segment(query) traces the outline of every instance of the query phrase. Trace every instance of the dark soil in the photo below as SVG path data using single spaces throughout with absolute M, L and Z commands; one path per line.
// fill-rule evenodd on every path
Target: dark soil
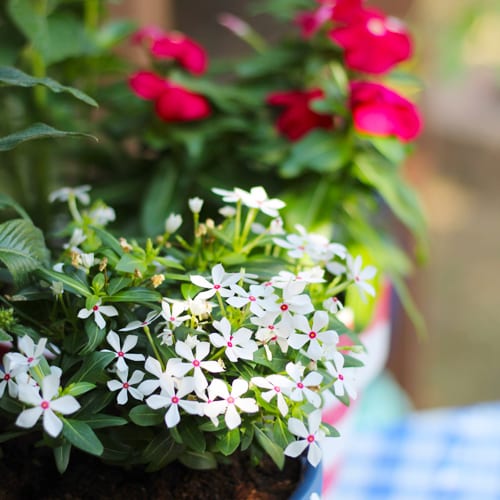
M 109 500 L 113 499 L 142 500 L 284 500 L 289 498 L 296 486 L 297 479 L 300 475 L 300 465 L 296 460 L 287 462 L 283 471 L 279 471 L 273 463 L 267 461 L 258 467 L 252 467 L 245 456 L 237 456 L 231 465 L 224 465 L 215 470 L 203 471 L 194 471 L 176 463 L 158 472 L 150 473 L 135 469 L 129 470 L 104 464 L 95 458 L 84 454 L 72 453 L 70 465 L 64 475 L 60 475 L 55 467 L 53 457 L 48 449 L 24 449 L 13 441 L 2 445 L 3 458 L 0 459 L 0 500 Z

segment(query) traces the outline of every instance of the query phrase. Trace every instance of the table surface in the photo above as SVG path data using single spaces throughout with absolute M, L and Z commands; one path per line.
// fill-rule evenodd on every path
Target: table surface
M 500 403 L 485 403 L 472 406 L 416 412 L 412 412 L 398 422 L 367 430 L 357 429 L 351 440 L 348 450 L 341 463 L 336 481 L 332 488 L 323 492 L 321 500 L 500 500 Z

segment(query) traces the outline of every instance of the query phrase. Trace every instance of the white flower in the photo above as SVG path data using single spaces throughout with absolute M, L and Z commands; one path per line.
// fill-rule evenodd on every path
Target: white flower
M 267 344 L 272 343 L 277 343 L 283 353 L 286 353 L 288 349 L 288 342 L 287 340 L 290 334 L 294 330 L 289 328 L 281 322 L 277 322 L 278 313 L 269 312 L 260 318 L 255 316 L 249 319 L 252 323 L 259 327 L 254 337 L 263 344 L 269 361 L 273 358 Z
M 191 282 L 201 288 L 206 288 L 207 290 L 197 294 L 197 298 L 207 299 L 213 296 L 217 293 L 224 297 L 230 297 L 235 293 L 228 288 L 239 281 L 242 276 L 238 273 L 226 273 L 222 265 L 223 264 L 217 264 L 212 269 L 211 275 L 212 277 L 212 283 L 205 278 L 199 275 L 190 276 Z
M 275 301 L 279 298 L 273 293 L 273 288 L 260 285 L 250 285 L 248 292 L 238 285 L 235 284 L 230 287 L 236 294 L 236 295 L 227 299 L 226 302 L 232 306 L 237 308 L 241 308 L 248 304 L 251 312 L 257 316 L 261 317 L 268 311 L 276 311 L 278 307 Z
M 120 336 L 114 331 L 110 330 L 106 337 L 107 342 L 113 348 L 117 358 L 116 365 L 118 371 L 125 371 L 128 367 L 126 359 L 133 361 L 144 361 L 145 358 L 143 354 L 137 354 L 129 353 L 129 351 L 135 347 L 138 340 L 138 336 L 132 335 L 127 335 L 121 347 L 120 342 Z M 107 349 L 103 349 L 102 352 L 114 352 Z
M 327 360 L 324 364 L 327 370 L 336 380 L 333 385 L 333 389 L 336 395 L 342 397 L 346 392 L 351 399 L 356 399 L 357 393 L 354 376 L 353 375 L 352 370 L 344 369 L 344 357 L 341 355 L 335 357 L 333 362 Z
M 277 405 L 280 412 L 284 417 L 288 412 L 288 406 L 283 395 L 283 391 L 286 391 L 291 388 L 292 384 L 288 378 L 278 374 L 273 374 L 266 377 L 253 377 L 250 382 L 261 388 L 268 389 L 267 391 L 261 393 L 262 398 L 269 403 L 275 396 L 277 399 Z
M 117 398 L 117 403 L 120 405 L 125 405 L 128 401 L 128 394 L 130 394 L 134 399 L 143 401 L 144 395 L 140 390 L 132 386 L 141 382 L 145 373 L 139 370 L 135 370 L 129 380 L 128 377 L 128 367 L 122 371 L 118 370 L 116 373 L 119 379 L 120 380 L 111 380 L 107 382 L 108 389 L 111 391 L 119 391 Z
M 208 389 L 210 403 L 204 405 L 205 413 L 208 417 L 213 418 L 223 413 L 225 414 L 225 423 L 230 430 L 238 427 L 241 423 L 241 418 L 237 409 L 247 413 L 255 413 L 259 409 L 255 399 L 240 397 L 248 391 L 248 383 L 242 379 L 235 379 L 232 383 L 231 391 L 230 393 L 225 382 L 219 379 L 213 380 Z M 216 400 L 217 397 L 223 398 L 220 400 Z
M 210 314 L 212 310 L 213 304 L 202 298 L 198 295 L 193 299 L 187 299 L 188 307 L 189 311 L 195 316 L 202 318 Z
M 78 318 L 85 319 L 94 314 L 94 320 L 97 325 L 100 329 L 104 329 L 106 325 L 106 322 L 103 316 L 111 317 L 119 315 L 117 309 L 113 306 L 101 306 L 101 299 L 90 309 L 82 308 L 78 313 Z
M 258 347 L 255 341 L 251 340 L 252 332 L 246 328 L 241 328 L 232 334 L 231 329 L 231 325 L 227 318 L 223 317 L 221 321 L 213 321 L 213 326 L 221 333 L 210 333 L 209 338 L 211 343 L 218 348 L 225 347 L 225 354 L 230 361 L 235 362 L 240 358 L 249 360 L 253 360 L 253 354 L 258 348 Z
M 189 207 L 192 213 L 196 214 L 200 213 L 201 210 L 204 202 L 205 201 L 198 197 L 196 197 L 188 199 L 188 203 Z
M 25 367 L 18 365 L 19 366 L 12 365 L 12 361 L 9 356 L 5 355 L 0 366 L 0 398 L 3 397 L 6 388 L 8 388 L 8 394 L 13 398 L 17 397 L 18 387 L 17 383 L 14 379 L 19 373 L 24 372 Z M 3 363 L 3 369 L 1 368 Z
M 165 222 L 165 230 L 166 232 L 171 234 L 177 231 L 182 224 L 182 216 L 178 214 L 171 213 L 168 217 Z
M 223 217 L 227 218 L 234 217 L 236 213 L 236 209 L 234 207 L 226 205 L 219 209 L 218 211 Z
M 94 254 L 95 253 L 81 253 L 80 256 L 82 266 L 88 271 L 94 264 L 95 259 Z
M 222 200 L 227 203 L 235 203 L 240 200 L 241 200 L 242 196 L 243 190 L 236 188 L 231 191 L 219 188 L 212 188 L 212 191 L 216 194 L 222 197 Z
M 60 433 L 63 427 L 63 423 L 56 414 L 57 413 L 64 415 L 70 414 L 75 412 L 80 408 L 80 404 L 73 396 L 67 395 L 57 398 L 60 382 L 60 377 L 59 373 L 54 372 L 44 377 L 41 383 L 41 396 L 40 393 L 40 388 L 25 384 L 20 384 L 18 388 L 18 396 L 19 400 L 34 407 L 25 410 L 20 413 L 15 422 L 19 427 L 28 428 L 32 428 L 43 414 L 43 426 L 45 431 L 52 437 L 57 437 Z
M 22 353 L 8 353 L 4 356 L 9 359 L 10 365 L 13 368 L 20 366 L 26 370 L 38 364 L 44 352 L 47 341 L 47 338 L 41 338 L 37 344 L 27 335 L 26 335 L 18 339 L 18 348 Z
M 86 236 L 81 228 L 75 228 L 73 231 L 72 235 L 68 243 L 64 244 L 63 247 L 65 249 L 77 250 L 78 248 L 77 247 L 87 239 L 87 236 Z
M 291 281 L 282 289 L 282 300 L 278 304 L 280 313 L 283 321 L 289 325 L 293 323 L 293 318 L 292 313 L 297 314 L 307 314 L 313 311 L 314 307 L 309 296 L 301 293 L 305 286 L 305 282 L 295 281 Z
M 219 373 L 225 370 L 217 361 L 202 361 L 210 354 L 210 343 L 206 342 L 198 342 L 195 348 L 195 355 L 192 350 L 185 342 L 178 341 L 175 346 L 176 353 L 183 358 L 190 362 L 187 363 L 180 360 L 172 365 L 171 372 L 174 377 L 182 377 L 193 369 L 194 389 L 197 394 L 203 393 L 209 384 L 202 370 L 205 370 L 211 373 Z
M 325 437 L 325 433 L 320 429 L 321 417 L 322 413 L 321 410 L 315 410 L 309 414 L 308 421 L 308 429 L 303 422 L 295 418 L 290 418 L 288 422 L 288 428 L 291 433 L 303 439 L 296 440 L 288 445 L 284 451 L 285 455 L 293 457 L 297 457 L 301 454 L 308 448 L 307 459 L 315 468 L 321 460 L 322 454 L 320 444 Z
M 153 395 L 147 398 L 146 404 L 153 409 L 168 408 L 164 418 L 166 426 L 169 428 L 176 426 L 180 421 L 179 407 L 190 414 L 201 415 L 202 407 L 199 402 L 185 399 L 182 398 L 192 392 L 194 388 L 194 383 L 192 377 L 188 377 L 181 380 L 177 392 L 173 379 L 162 379 L 160 385 L 162 390 L 160 395 Z
M 153 375 L 156 378 L 152 379 L 144 380 L 138 387 L 139 391 L 145 395 L 149 395 L 159 388 L 162 381 L 167 380 L 171 380 L 172 378 L 171 368 L 173 359 L 171 358 L 167 363 L 167 368 L 163 370 L 159 361 L 153 357 L 149 356 L 146 361 L 144 366 L 147 372 Z
M 50 287 L 48 287 L 52 290 L 52 294 L 56 297 L 60 297 L 64 292 L 64 289 L 63 284 L 61 281 L 52 281 Z
M 160 315 L 160 313 L 155 311 L 150 311 L 146 316 L 145 320 L 143 321 L 136 320 L 129 323 L 122 328 L 118 330 L 122 332 L 126 332 L 147 326 L 157 319 Z
M 161 315 L 171 327 L 177 327 L 181 325 L 185 321 L 190 319 L 190 315 L 181 315 L 187 308 L 187 303 L 182 301 L 172 301 L 172 307 L 169 303 L 165 298 L 162 302 L 162 310 Z
M 290 389 L 289 394 L 290 398 L 294 401 L 303 401 L 304 397 L 318 409 L 321 405 L 321 398 L 317 392 L 310 388 L 317 388 L 323 379 L 323 376 L 317 372 L 309 372 L 304 378 L 303 375 L 305 367 L 299 363 L 295 364 L 296 363 L 289 362 L 286 367 L 286 371 L 294 383 L 293 387 Z
M 279 213 L 278 211 L 285 206 L 285 203 L 277 198 L 269 199 L 265 189 L 261 186 L 251 188 L 250 192 L 243 191 L 238 188 L 235 189 L 239 194 L 244 205 L 251 208 L 255 208 L 272 217 L 278 217 Z
M 367 266 L 362 270 L 362 259 L 359 255 L 353 260 L 351 256 L 347 255 L 346 259 L 347 265 L 347 272 L 348 278 L 354 280 L 354 283 L 358 289 L 362 298 L 366 300 L 365 292 L 372 296 L 375 296 L 375 290 L 373 286 L 365 281 L 371 279 L 376 275 L 377 269 L 373 266 Z
M 322 346 L 324 344 L 335 346 L 338 342 L 339 338 L 337 333 L 333 330 L 321 331 L 328 326 L 329 322 L 328 312 L 324 311 L 315 311 L 313 318 L 312 325 L 310 325 L 308 320 L 305 316 L 299 315 L 295 316 L 293 322 L 296 329 L 302 333 L 295 332 L 290 335 L 288 342 L 291 347 L 298 350 L 302 348 L 307 343 L 309 343 L 307 353 L 308 357 L 314 360 L 320 359 L 323 355 L 324 350 Z
M 57 200 L 60 201 L 66 201 L 73 196 L 81 202 L 82 204 L 87 205 L 90 203 L 90 198 L 87 192 L 91 190 L 91 185 L 83 185 L 78 187 L 72 188 L 68 187 L 64 187 L 54 191 L 49 195 L 49 202 L 52 203 Z
M 331 297 L 329 298 L 324 300 L 322 305 L 328 312 L 332 314 L 336 314 L 338 312 L 343 309 L 343 305 L 340 300 L 336 297 Z
M 105 206 L 101 206 L 94 209 L 89 212 L 89 216 L 92 220 L 94 224 L 104 226 L 110 222 L 114 221 L 116 217 L 115 210 L 111 207 Z

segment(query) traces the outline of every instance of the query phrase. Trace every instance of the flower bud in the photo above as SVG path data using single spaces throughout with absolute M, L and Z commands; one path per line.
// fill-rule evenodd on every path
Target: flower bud
M 202 207 L 204 202 L 205 201 L 198 197 L 195 197 L 188 200 L 188 204 L 191 211 L 195 214 L 200 213 Z
M 182 223 L 182 216 L 178 214 L 171 213 L 168 217 L 165 222 L 165 228 L 166 232 L 171 234 L 172 233 L 176 232 L 178 230 Z

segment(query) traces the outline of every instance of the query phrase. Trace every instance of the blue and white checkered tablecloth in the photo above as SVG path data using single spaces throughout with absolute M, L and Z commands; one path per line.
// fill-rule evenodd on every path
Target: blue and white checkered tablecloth
M 360 430 L 352 437 L 348 451 L 342 462 L 335 483 L 331 489 L 323 492 L 322 500 L 500 500 L 500 402 L 465 407 L 412 413 L 399 422 L 380 429 Z

